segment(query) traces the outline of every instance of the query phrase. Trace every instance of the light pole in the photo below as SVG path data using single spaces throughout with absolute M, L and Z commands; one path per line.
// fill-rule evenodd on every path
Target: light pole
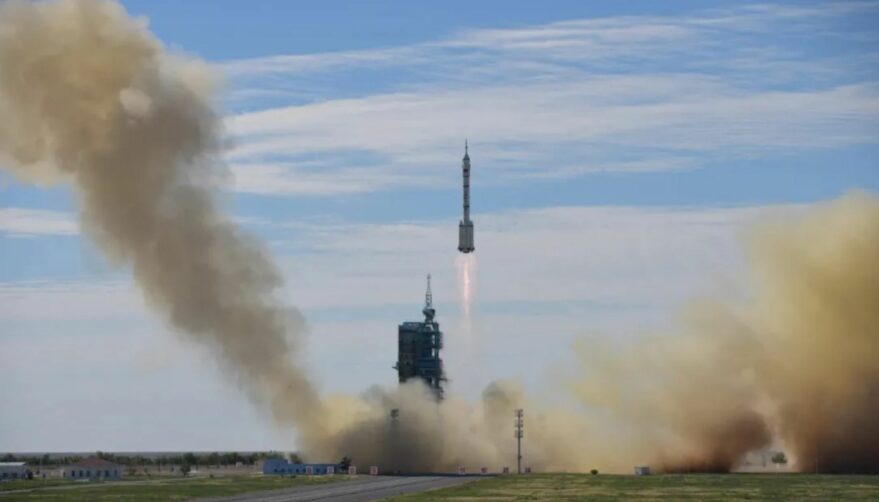
M 390 469 L 389 473 L 393 473 L 398 469 L 399 465 L 398 461 L 402 456 L 400 440 L 399 441 L 400 411 L 397 407 L 390 410 L 390 429 L 389 434 L 390 450 L 391 456 L 386 465 L 382 466 L 382 469 Z
M 521 466 L 522 455 L 521 450 L 521 441 L 524 435 L 524 428 L 523 409 L 516 409 L 515 412 L 516 421 L 515 422 L 515 436 L 517 440 L 517 473 L 520 474 L 522 473 Z

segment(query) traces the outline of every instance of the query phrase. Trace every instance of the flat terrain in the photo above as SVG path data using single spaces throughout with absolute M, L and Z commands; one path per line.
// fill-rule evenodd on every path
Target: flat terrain
M 522 476 L 477 477 L 435 476 L 404 477 L 380 476 L 294 478 L 251 476 L 233 476 L 210 478 L 182 478 L 159 480 L 134 480 L 115 483 L 84 484 L 80 483 L 44 487 L 28 491 L 0 491 L 0 502 L 23 500 L 74 501 L 154 501 L 198 499 L 203 502 L 303 502 L 316 501 L 361 502 L 390 499 L 400 502 L 446 500 L 454 501 L 581 500 L 609 501 L 615 500 L 664 501 L 790 500 L 794 501 L 879 500 L 879 476 L 849 476 L 782 474 L 676 475 L 636 476 L 572 474 L 535 474 Z
M 331 484 L 344 481 L 348 476 L 324 477 L 299 477 L 293 478 L 276 476 L 240 475 L 216 477 L 154 479 L 150 480 L 139 479 L 118 482 L 98 483 L 68 483 L 56 486 L 42 487 L 39 481 L 28 482 L 32 489 L 28 491 L 16 490 L 0 491 L 0 502 L 15 501 L 109 501 L 114 500 L 137 501 L 177 501 L 203 497 L 229 496 L 245 493 L 296 487 L 309 487 Z M 16 488 L 28 489 L 28 486 L 19 484 Z
M 322 501 L 345 502 L 365 502 L 383 500 L 403 494 L 420 492 L 465 484 L 477 479 L 473 477 L 443 476 L 382 476 L 372 477 L 362 476 L 348 481 L 322 486 L 299 487 L 269 492 L 254 493 L 227 498 L 200 499 L 200 502 L 299 502 Z
M 757 500 L 823 501 L 844 500 L 879 500 L 879 476 L 852 476 L 788 474 L 674 475 L 635 476 L 572 474 L 532 474 L 534 475 L 493 477 L 451 488 L 403 496 L 393 499 L 398 502 L 413 501 L 455 500 L 472 502 L 482 500 L 500 501 L 531 500 L 561 501 L 572 500 L 609 501 L 618 500 L 663 501 L 697 500 L 702 501 Z
M 67 479 L 54 479 L 16 480 L 6 481 L 0 482 L 0 493 L 7 491 L 11 491 L 31 489 L 36 487 L 43 488 L 55 486 L 75 484 L 75 481 Z

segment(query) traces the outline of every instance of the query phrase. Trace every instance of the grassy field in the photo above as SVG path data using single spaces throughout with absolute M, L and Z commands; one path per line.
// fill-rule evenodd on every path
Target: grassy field
M 149 481 L 133 480 L 116 483 L 77 483 L 54 487 L 39 488 L 39 483 L 32 483 L 30 487 L 34 487 L 35 491 L 14 493 L 0 492 L 0 502 L 15 501 L 116 501 L 121 500 L 134 502 L 149 501 L 178 501 L 201 497 L 232 495 L 249 492 L 287 488 L 295 486 L 327 483 L 348 478 L 346 476 L 322 477 L 299 477 L 293 478 L 277 476 L 224 476 L 212 478 L 181 478 Z M 27 486 L 18 486 L 17 488 L 30 488 Z
M 5 491 L 26 489 L 30 489 L 36 487 L 44 488 L 45 487 L 73 484 L 76 482 L 75 481 L 64 479 L 56 479 L 52 479 L 16 480 L 6 481 L 0 482 L 0 493 Z
M 392 500 L 400 502 L 425 501 L 503 501 L 536 500 L 554 501 L 577 500 L 602 501 L 625 500 L 652 501 L 679 501 L 683 500 L 714 501 L 758 500 L 823 501 L 846 500 L 879 500 L 879 476 L 853 476 L 778 474 L 683 475 L 632 476 L 573 474 L 536 474 L 534 475 L 495 477 L 452 488 L 399 497 Z

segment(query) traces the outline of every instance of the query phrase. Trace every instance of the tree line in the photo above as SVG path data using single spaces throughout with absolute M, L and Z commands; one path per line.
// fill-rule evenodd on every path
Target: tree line
M 134 465 L 157 466 L 166 465 L 219 466 L 252 465 L 267 458 L 283 457 L 288 455 L 273 451 L 242 454 L 237 452 L 225 452 L 199 453 L 189 452 L 177 454 L 168 454 L 159 456 L 123 455 L 97 451 L 94 456 L 112 462 L 125 465 Z M 86 458 L 78 455 L 60 456 L 51 456 L 47 454 L 40 456 L 25 456 L 6 453 L 0 460 L 4 462 L 25 462 L 30 466 L 58 466 L 74 464 Z M 288 454 L 292 462 L 298 463 L 302 460 L 296 453 Z

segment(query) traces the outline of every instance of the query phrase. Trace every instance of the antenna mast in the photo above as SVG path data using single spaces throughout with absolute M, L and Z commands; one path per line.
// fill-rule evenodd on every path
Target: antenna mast
M 427 276 L 427 287 L 425 297 L 425 308 L 432 308 L 432 301 L 431 280 L 431 276 L 429 273 Z
M 425 322 L 432 323 L 435 316 L 435 310 L 432 303 L 431 278 L 430 274 L 427 274 L 427 287 L 425 295 L 425 305 L 422 312 L 425 316 Z

